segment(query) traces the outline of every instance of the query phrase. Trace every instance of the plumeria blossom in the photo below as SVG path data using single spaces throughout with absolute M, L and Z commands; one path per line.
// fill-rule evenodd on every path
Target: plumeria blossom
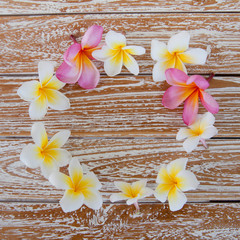
M 49 107 L 55 110 L 65 110 L 71 107 L 70 106 L 69 99 L 63 94 L 58 91 L 66 85 L 60 81 L 53 75 L 54 71 L 54 67 L 52 63 L 46 61 L 42 61 L 38 63 L 38 68 L 39 78 L 40 82 L 35 80 L 24 83 L 17 91 L 18 94 L 23 100 L 31 102 L 30 104 L 29 111 L 30 118 L 34 120 L 38 120 L 43 118 L 46 115 L 48 107 Z
M 127 205 L 129 205 L 134 204 L 134 205 L 136 208 L 137 212 L 139 212 L 138 200 L 149 196 L 153 194 L 153 190 L 149 188 L 146 187 L 147 180 L 141 180 L 139 181 L 137 181 L 131 184 L 124 182 L 114 182 L 115 186 L 121 191 L 123 192 L 119 193 L 115 193 L 110 196 L 110 201 L 113 202 L 114 202 L 122 200 L 128 200 L 126 201 Z
M 101 50 L 97 50 L 93 52 L 93 55 L 96 59 L 104 62 L 104 67 L 105 71 L 108 76 L 114 76 L 120 73 L 123 65 L 134 75 L 138 75 L 139 71 L 139 67 L 137 62 L 136 61 L 131 55 L 141 55 L 145 53 L 145 48 L 144 48 L 140 46 L 127 46 L 126 43 L 126 39 L 124 35 L 120 33 L 118 33 L 114 31 L 109 31 L 106 35 L 105 40 L 106 44 L 103 46 Z
M 101 47 L 98 46 L 102 38 L 103 28 L 97 25 L 93 25 L 87 30 L 82 39 L 80 43 L 76 42 L 75 37 L 71 36 L 74 42 L 67 50 L 63 55 L 64 61 L 56 71 L 56 75 L 61 82 L 73 84 L 77 82 L 82 88 L 87 89 L 92 89 L 96 87 L 98 83 L 100 78 L 100 74 L 98 70 L 91 60 L 94 60 L 94 57 L 92 56 L 92 52 Z
M 187 73 L 186 67 L 185 67 L 184 63 L 191 64 L 196 64 L 200 65 L 205 64 L 207 56 L 207 52 L 203 49 L 197 48 L 188 49 L 189 47 L 190 35 L 187 31 L 183 31 L 171 37 L 168 42 L 168 45 L 157 40 L 152 40 L 151 45 L 151 56 L 153 60 L 158 62 L 154 65 L 153 72 L 153 80 L 157 82 L 158 81 L 165 81 L 165 71 L 169 68 L 176 68 L 181 70 Z
M 188 159 L 182 158 L 173 161 L 167 165 L 163 165 L 160 170 L 157 177 L 156 181 L 158 185 L 155 191 L 154 195 L 159 201 L 164 202 L 168 199 L 169 205 L 171 211 L 175 211 L 180 210 L 187 201 L 185 194 L 183 192 L 190 190 L 194 190 L 198 187 L 199 183 L 195 176 L 191 171 L 185 170 Z
M 207 145 L 205 141 L 206 139 L 210 139 L 218 133 L 218 130 L 213 125 L 215 121 L 215 117 L 210 113 L 208 112 L 202 115 L 198 115 L 194 123 L 187 128 L 180 128 L 179 132 L 177 134 L 176 139 L 178 140 L 182 140 L 186 138 L 187 139 L 183 142 L 183 146 L 187 153 L 189 153 L 196 148 L 200 140 L 202 142 L 205 148 L 207 148 Z
M 216 114 L 219 110 L 219 105 L 212 96 L 204 91 L 209 87 L 209 81 L 213 76 L 212 74 L 208 79 L 208 80 L 203 77 L 199 75 L 194 75 L 189 77 L 187 74 L 180 70 L 173 68 L 169 68 L 171 69 L 167 69 L 165 73 L 168 84 L 172 85 L 164 94 L 162 101 L 163 104 L 166 108 L 173 109 L 177 108 L 181 103 L 185 101 L 184 106 L 183 116 L 183 120 L 186 125 L 191 125 L 195 121 L 198 111 L 198 99 L 200 99 L 204 107 L 211 113 Z
M 68 170 L 69 176 L 59 172 L 55 172 L 50 175 L 49 180 L 56 188 L 60 189 L 64 189 L 65 191 L 64 195 L 60 201 L 60 204 L 64 212 L 69 212 L 74 211 L 80 208 L 84 203 L 88 207 L 92 209 L 96 210 L 100 209 L 103 203 L 102 197 L 98 190 L 103 186 L 101 184 L 94 173 L 90 172 L 84 175 L 82 168 L 78 160 L 74 159 L 70 162 Z
M 61 167 L 67 165 L 71 159 L 71 154 L 66 150 L 60 148 L 65 144 L 68 139 L 70 135 L 70 131 L 66 130 L 63 130 L 57 133 L 52 137 L 49 142 L 46 131 L 43 123 L 38 122 L 33 124 L 31 132 L 31 135 L 33 139 L 35 144 L 29 144 L 25 147 L 23 149 L 20 155 L 20 160 L 26 165 L 30 168 L 35 168 L 40 167 L 43 174 L 47 179 L 52 172 L 57 170 Z

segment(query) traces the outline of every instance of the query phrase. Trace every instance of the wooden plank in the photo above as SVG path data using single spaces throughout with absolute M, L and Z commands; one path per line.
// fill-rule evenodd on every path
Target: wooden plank
M 70 13 L 77 12 L 81 13 L 92 12 L 96 13 L 103 12 L 148 12 L 162 12 L 171 11 L 178 12 L 187 11 L 191 12 L 212 11 L 216 12 L 221 11 L 240 11 L 240 4 L 238 0 L 219 1 L 205 0 L 174 0 L 170 1 L 158 0 L 141 1 L 135 0 L 96 0 L 78 1 L 60 0 L 62 1 L 54 0 L 50 1 L 36 0 L 9 0 L 1 0 L 0 14 L 36 14 L 59 13 Z
M 110 193 L 115 192 L 114 181 L 135 181 L 141 179 L 148 179 L 148 186 L 155 190 L 156 185 L 155 180 L 160 166 L 178 158 L 185 157 L 189 158 L 188 169 L 194 172 L 200 182 L 199 188 L 195 191 L 191 191 L 187 193 L 188 201 L 230 200 L 240 200 L 240 174 L 239 170 L 240 164 L 239 160 L 240 154 L 240 140 L 212 140 L 208 141 L 209 149 L 205 150 L 200 146 L 190 154 L 185 153 L 181 143 L 171 139 L 77 139 L 70 139 L 64 148 L 71 152 L 73 157 L 79 159 L 84 169 L 92 171 L 96 174 L 103 185 L 102 191 L 105 201 L 109 200 Z M 32 143 L 32 139 L 1 139 L 0 143 L 2 152 L 0 162 L 0 173 L 1 177 L 0 192 L 0 200 L 8 200 L 13 199 L 18 200 L 45 199 L 60 199 L 64 191 L 55 189 L 50 183 L 41 176 L 39 169 L 29 169 L 19 160 L 19 156 L 22 149 L 27 143 Z M 149 202 L 156 202 L 155 198 L 149 198 Z M 61 170 L 67 173 L 66 168 Z
M 58 204 L 49 203 L 45 204 L 31 203 L 0 203 L 1 213 L 0 219 L 1 223 L 1 239 L 38 239 L 44 239 L 48 238 L 55 239 L 61 239 L 67 237 L 70 239 L 210 239 L 225 239 L 234 240 L 240 237 L 239 203 L 205 204 L 186 204 L 182 210 L 175 212 L 170 212 L 166 204 L 140 204 L 141 213 L 137 215 L 134 211 L 134 207 L 121 204 L 117 205 L 111 205 L 105 204 L 101 210 L 95 212 L 83 206 L 80 210 L 74 212 L 65 214 L 61 209 Z
M 104 137 L 175 137 L 180 127 L 185 127 L 182 119 L 183 105 L 174 110 L 165 109 L 161 102 L 164 91 L 170 86 L 166 82 L 158 84 L 154 83 L 151 76 L 141 76 L 135 77 L 123 76 L 119 76 L 112 78 L 102 76 L 100 83 L 96 89 L 89 91 L 81 89 L 77 84 L 75 86 L 69 85 L 64 87 L 63 92 L 69 97 L 71 104 L 71 108 L 66 111 L 56 111 L 49 109 L 44 121 L 48 128 L 53 130 L 65 128 L 71 130 L 72 136 L 81 137 L 85 136 Z M 21 100 L 16 93 L 18 88 L 22 83 L 34 79 L 38 77 L 14 77 L 0 77 L 1 84 L 0 89 L 2 99 L 0 103 L 0 109 L 1 113 L 0 122 L 0 135 L 5 136 L 28 136 L 33 121 L 29 118 L 28 111 L 29 103 Z M 219 102 L 220 110 L 216 117 L 216 126 L 219 130 L 217 137 L 240 137 L 240 77 L 215 77 L 211 82 L 208 91 Z M 203 113 L 207 111 L 201 106 L 199 112 Z
M 110 29 L 125 33 L 129 45 L 133 44 L 144 46 L 147 51 L 145 55 L 136 57 L 140 66 L 140 73 L 146 73 L 151 74 L 154 62 L 150 57 L 150 44 L 152 39 L 158 39 L 165 42 L 174 34 L 182 30 L 189 30 L 192 36 L 190 47 L 200 47 L 211 51 L 207 64 L 202 66 L 189 66 L 189 72 L 194 73 L 208 73 L 212 71 L 216 73 L 240 74 L 240 48 L 239 44 L 240 34 L 240 15 L 236 13 L 231 13 L 218 15 L 214 14 L 209 15 L 204 13 L 194 14 L 181 13 L 181 14 L 100 14 L 89 15 L 87 14 L 39 16 L 11 16 L 1 17 L 0 22 L 0 37 L 2 40 L 0 44 L 1 53 L 0 74 L 17 73 L 37 73 L 37 64 L 39 60 L 49 60 L 54 61 L 58 67 L 62 61 L 62 56 L 64 52 L 71 43 L 69 36 L 73 34 L 79 37 L 85 32 L 88 27 L 94 24 L 102 25 L 106 34 Z M 97 65 L 103 74 L 102 63 L 98 62 Z M 124 72 L 128 72 L 124 68 Z

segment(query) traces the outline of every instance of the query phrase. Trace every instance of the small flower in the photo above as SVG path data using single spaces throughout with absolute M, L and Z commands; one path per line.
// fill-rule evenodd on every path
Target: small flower
M 183 120 L 186 125 L 191 125 L 195 121 L 198 111 L 198 99 L 199 97 L 204 107 L 211 113 L 216 114 L 219 110 L 219 105 L 212 96 L 204 91 L 209 87 L 209 83 L 206 79 L 199 75 L 194 75 L 190 77 L 186 74 L 180 70 L 173 68 L 169 68 L 165 73 L 168 84 L 172 85 L 164 94 L 162 102 L 165 107 L 170 109 L 174 109 L 180 105 L 185 100 L 184 107 L 183 116 Z M 210 80 L 213 76 L 212 74 L 208 80 Z
M 87 30 L 82 39 L 81 44 L 76 42 L 75 37 L 71 36 L 74 42 L 67 50 L 63 55 L 64 61 L 56 71 L 56 75 L 61 82 L 73 84 L 77 82 L 82 88 L 87 89 L 92 89 L 96 87 L 98 83 L 100 78 L 100 74 L 98 70 L 91 60 L 94 60 L 92 53 L 95 50 L 100 48 L 98 46 L 102 38 L 103 28 L 97 25 L 93 25 Z
M 205 50 L 198 48 L 193 48 L 188 50 L 190 38 L 190 33 L 183 31 L 173 36 L 172 36 L 168 42 L 168 46 L 164 43 L 160 42 L 157 40 L 152 40 L 151 45 L 151 56 L 153 60 L 158 62 L 154 65 L 153 72 L 153 80 L 157 82 L 158 81 L 165 81 L 165 71 L 169 68 L 176 68 L 181 70 L 187 73 L 184 63 L 191 64 L 197 64 L 201 65 L 206 63 L 207 53 Z
M 63 88 L 65 84 L 61 82 L 53 75 L 54 71 L 54 67 L 52 63 L 46 61 L 42 61 L 38 63 L 38 68 L 39 78 L 40 82 L 35 80 L 24 83 L 17 91 L 18 94 L 23 100 L 31 102 L 29 109 L 29 114 L 31 119 L 36 120 L 41 119 L 45 116 L 47 112 L 47 108 L 49 107 L 55 110 L 65 110 L 71 107 L 68 98 L 58 91 L 59 89 Z
M 53 136 L 49 142 L 48 139 L 47 134 L 43 124 L 39 122 L 33 124 L 31 132 L 32 137 L 35 143 L 36 144 L 29 144 L 25 147 L 23 149 L 20 155 L 20 160 L 26 165 L 30 168 L 35 168 L 40 167 L 43 174 L 47 179 L 52 172 L 57 170 L 61 167 L 67 165 L 71 159 L 71 154 L 66 150 L 60 148 L 65 144 L 68 139 L 70 135 L 70 131 L 66 130 L 62 130 Z
M 79 162 L 75 158 L 70 163 L 68 169 L 70 177 L 64 174 L 59 172 L 55 172 L 50 175 L 49 180 L 56 188 L 60 189 L 64 189 L 65 191 L 64 195 L 60 201 L 60 204 L 64 212 L 69 212 L 74 211 L 80 208 L 84 203 L 88 207 L 92 209 L 96 210 L 100 209 L 103 203 L 102 197 L 98 190 L 103 186 L 101 184 L 94 173 L 90 172 L 85 175 L 84 176 L 82 168 Z
M 183 146 L 187 153 L 189 153 L 196 148 L 200 140 L 202 142 L 205 148 L 207 148 L 206 144 L 205 139 L 209 139 L 216 135 L 218 131 L 213 125 L 215 121 L 215 117 L 210 113 L 208 112 L 202 115 L 198 115 L 196 120 L 193 124 L 188 127 L 190 128 L 180 128 L 179 132 L 177 134 L 176 139 L 178 140 L 182 140 L 186 138 L 188 138 L 183 142 Z
M 164 202 L 168 199 L 169 205 L 171 211 L 175 211 L 180 210 L 187 201 L 186 195 L 182 192 L 190 190 L 194 190 L 198 187 L 199 183 L 195 176 L 191 171 L 185 170 L 188 159 L 182 158 L 173 161 L 166 166 L 164 164 L 161 168 L 158 174 L 156 181 L 158 184 L 154 194 L 159 201 Z
M 120 33 L 118 33 L 114 31 L 109 31 L 106 35 L 105 39 L 106 43 L 107 44 L 103 46 L 101 50 L 97 50 L 93 52 L 93 55 L 96 59 L 104 62 L 104 67 L 105 71 L 108 76 L 114 76 L 120 73 L 123 65 L 132 73 L 137 76 L 139 72 L 139 67 L 137 62 L 136 61 L 131 55 L 141 55 L 145 53 L 145 49 L 143 47 L 137 46 L 126 46 L 126 40 L 125 36 Z
M 134 204 L 136 208 L 137 212 L 139 212 L 138 200 L 149 196 L 153 194 L 153 190 L 149 188 L 146 187 L 147 180 L 141 180 L 139 181 L 137 181 L 131 184 L 124 182 L 114 182 L 115 186 L 123 193 L 115 193 L 110 196 L 110 201 L 113 202 L 119 201 L 122 200 L 127 200 L 127 205 L 129 205 Z

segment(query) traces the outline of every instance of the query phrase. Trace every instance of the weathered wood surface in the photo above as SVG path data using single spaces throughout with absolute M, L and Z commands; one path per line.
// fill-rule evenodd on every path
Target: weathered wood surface
M 155 190 L 156 185 L 155 180 L 161 165 L 181 157 L 189 158 L 188 169 L 194 172 L 200 182 L 199 188 L 195 191 L 191 191 L 187 193 L 189 201 L 229 200 L 240 200 L 240 164 L 239 160 L 240 156 L 240 140 L 209 140 L 209 149 L 205 150 L 201 145 L 192 153 L 188 154 L 183 150 L 182 143 L 171 139 L 70 139 L 64 148 L 71 152 L 73 157 L 78 159 L 83 165 L 83 169 L 92 171 L 96 174 L 103 185 L 102 192 L 107 202 L 111 193 L 118 190 L 114 186 L 113 182 L 122 180 L 130 182 L 141 179 L 148 179 L 148 186 Z M 2 156 L 0 160 L 0 173 L 1 177 L 0 192 L 0 200 L 6 200 L 13 199 L 17 200 L 42 199 L 60 199 L 64 191 L 55 189 L 48 181 L 41 176 L 39 169 L 31 169 L 26 167 L 19 159 L 20 152 L 25 145 L 33 142 L 32 139 L 3 139 L 0 141 L 2 152 Z M 155 198 L 150 198 L 150 202 L 156 202 Z M 66 168 L 62 170 L 67 173 Z
M 166 204 L 140 204 L 141 212 L 138 216 L 135 214 L 133 206 L 121 205 L 111 205 L 105 204 L 101 210 L 96 212 L 84 207 L 74 213 L 64 214 L 58 204 L 54 203 L 43 204 L 31 203 L 0 203 L 1 214 L 0 219 L 2 227 L 1 234 L 1 239 L 16 239 L 20 236 L 21 239 L 46 239 L 50 238 L 59 239 L 154 239 L 204 239 L 235 240 L 239 239 L 240 233 L 240 227 L 239 212 L 240 204 L 234 203 L 210 204 L 186 204 L 182 210 L 175 212 L 170 212 Z
M 72 1 L 68 0 L 54 0 L 50 1 L 38 0 L 1 0 L 0 10 L 0 14 L 37 14 L 60 13 L 81 13 L 92 12 L 97 13 L 101 12 L 105 13 L 106 12 L 110 13 L 115 12 L 164 12 L 168 11 L 179 12 L 187 11 L 192 12 L 199 12 L 203 11 L 206 12 L 211 11 L 215 12 L 224 11 L 240 11 L 240 2 L 237 0 L 194 0 L 170 0 L 172 1 L 156 0 L 143 1 L 135 0 L 83 0 L 85 1 L 77 0 Z
M 128 44 L 140 45 L 145 47 L 147 51 L 145 55 L 136 57 L 140 66 L 140 73 L 146 73 L 151 74 L 154 62 L 150 56 L 150 45 L 152 39 L 158 39 L 165 42 L 174 34 L 182 30 L 189 30 L 192 36 L 190 47 L 200 47 L 211 51 L 206 64 L 202 66 L 189 66 L 189 72 L 194 73 L 208 73 L 212 71 L 216 73 L 240 74 L 240 47 L 239 43 L 240 37 L 240 16 L 238 13 L 216 14 L 206 14 L 202 13 L 196 14 L 189 13 L 173 14 L 145 14 L 95 14 L 91 15 L 87 14 L 73 15 L 19 16 L 8 16 L 0 18 L 0 36 L 1 40 L 0 45 L 1 58 L 0 67 L 0 74 L 33 73 L 37 73 L 37 63 L 41 60 L 49 60 L 54 61 L 58 67 L 62 61 L 62 55 L 71 43 L 69 36 L 73 34 L 79 37 L 84 33 L 89 26 L 96 24 L 102 25 L 106 34 L 110 29 L 125 33 L 128 40 Z M 103 72 L 102 63 L 96 62 L 102 74 Z M 123 72 L 127 72 L 124 68 Z
M 71 107 L 68 111 L 57 111 L 49 109 L 47 114 L 43 121 L 50 130 L 62 129 L 66 128 L 72 131 L 72 136 L 81 137 L 85 136 L 110 137 L 137 137 L 175 137 L 180 127 L 185 127 L 182 119 L 183 105 L 174 110 L 165 109 L 161 103 L 164 92 L 169 86 L 166 82 L 158 84 L 154 83 L 151 76 L 118 76 L 113 78 L 102 76 L 99 84 L 96 89 L 89 91 L 81 89 L 78 85 L 66 85 L 62 91 L 70 99 Z M 0 90 L 1 94 L 0 109 L 1 113 L 0 124 L 0 135 L 5 136 L 29 136 L 30 129 L 33 122 L 29 117 L 28 111 L 29 103 L 20 99 L 16 93 L 19 86 L 24 82 L 34 79 L 38 79 L 37 75 L 32 77 L 0 77 Z M 240 77 L 215 77 L 211 82 L 209 87 L 206 91 L 211 94 L 218 102 L 220 106 L 220 110 L 216 117 L 216 126 L 219 130 L 217 137 L 240 137 Z M 200 103 L 200 113 L 207 112 Z

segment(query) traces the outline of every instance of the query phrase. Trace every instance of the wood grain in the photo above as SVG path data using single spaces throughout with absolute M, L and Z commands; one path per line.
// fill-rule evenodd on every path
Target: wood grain
M 240 47 L 239 43 L 240 37 L 240 15 L 236 13 L 231 13 L 218 15 L 214 14 L 209 15 L 204 13 L 194 14 L 181 13 L 181 14 L 96 14 L 92 15 L 86 14 L 39 16 L 8 16 L 0 18 L 0 47 L 1 51 L 0 74 L 33 73 L 37 73 L 37 63 L 41 60 L 49 60 L 54 61 L 58 67 L 62 61 L 62 55 L 71 43 L 69 36 L 73 34 L 78 37 L 82 35 L 88 27 L 94 24 L 102 25 L 105 33 L 111 29 L 125 34 L 128 40 L 128 44 L 140 45 L 145 47 L 147 51 L 145 55 L 136 57 L 140 66 L 140 73 L 151 74 L 154 62 L 150 57 L 150 45 L 152 39 L 158 39 L 166 43 L 172 35 L 182 30 L 186 30 L 190 31 L 192 38 L 190 43 L 190 47 L 199 47 L 211 51 L 206 64 L 202 66 L 189 66 L 188 69 L 190 73 L 206 73 L 213 72 L 217 73 L 240 74 Z M 97 66 L 103 74 L 103 63 L 97 62 Z M 128 72 L 124 68 L 123 72 Z
M 118 76 L 113 78 L 102 76 L 99 84 L 96 89 L 89 91 L 81 89 L 78 85 L 66 85 L 62 91 L 70 99 L 71 107 L 68 111 L 56 111 L 49 109 L 47 115 L 43 120 L 48 128 L 52 130 L 66 128 L 72 131 L 72 136 L 81 137 L 85 136 L 106 137 L 175 137 L 180 127 L 185 127 L 182 119 L 183 105 L 174 110 L 169 110 L 163 107 L 161 102 L 164 92 L 169 86 L 166 82 L 158 84 L 154 83 L 151 76 Z M 0 135 L 5 136 L 29 136 L 29 131 L 33 122 L 29 117 L 28 111 L 29 103 L 20 99 L 16 93 L 18 88 L 23 83 L 39 77 L 0 77 L 1 82 L 0 87 L 1 96 L 0 107 L 1 114 L 0 119 Z M 240 137 L 240 77 L 215 77 L 211 82 L 209 87 L 206 91 L 211 94 L 218 102 L 220 106 L 220 110 L 216 117 L 216 126 L 219 131 L 218 137 Z M 200 113 L 207 112 L 200 103 Z
M 189 158 L 188 169 L 194 172 L 200 182 L 199 188 L 195 191 L 191 191 L 187 193 L 188 201 L 200 202 L 214 200 L 240 200 L 240 164 L 239 160 L 240 156 L 240 140 L 208 140 L 209 149 L 205 150 L 201 145 L 189 155 L 182 149 L 182 143 L 171 139 L 80 139 L 76 138 L 68 141 L 64 148 L 71 152 L 72 156 L 80 161 L 85 171 L 91 170 L 96 174 L 103 185 L 102 192 L 104 196 L 104 200 L 108 201 L 110 193 L 117 191 L 114 186 L 113 181 L 126 181 L 130 182 L 142 179 L 148 179 L 148 186 L 155 190 L 156 185 L 155 180 L 160 166 L 178 158 L 185 157 Z M 27 143 L 32 143 L 32 139 L 0 139 L 2 155 L 0 162 L 0 173 L 1 177 L 0 192 L 0 200 L 8 200 L 12 199 L 19 200 L 42 199 L 47 200 L 52 199 L 60 199 L 64 191 L 55 189 L 50 183 L 41 176 L 39 169 L 32 169 L 28 168 L 19 160 L 19 156 L 22 149 Z M 155 198 L 150 198 L 149 202 L 156 202 Z M 66 168 L 61 169 L 67 173 Z
M 237 240 L 240 236 L 239 204 L 235 203 L 213 204 L 186 204 L 182 210 L 175 212 L 170 212 L 166 204 L 140 204 L 141 214 L 135 215 L 133 206 L 121 205 L 111 205 L 105 204 L 101 210 L 95 212 L 83 206 L 80 210 L 74 212 L 65 214 L 61 209 L 58 204 L 18 203 L 12 203 L 4 204 L 0 203 L 1 213 L 1 239 L 18 239 L 19 235 L 22 239 L 100 239 L 202 239 Z
M 0 14 L 37 14 L 60 13 L 74 13 L 78 12 L 81 13 L 92 12 L 96 13 L 103 12 L 110 12 L 108 13 L 117 12 L 164 12 L 169 11 L 180 12 L 184 11 L 195 12 L 199 12 L 203 11 L 205 12 L 212 11 L 216 12 L 221 11 L 240 11 L 240 4 L 238 0 L 229 0 L 225 1 L 217 0 L 174 0 L 170 1 L 158 0 L 141 1 L 137 0 L 83 0 L 85 1 L 76 0 L 72 1 L 68 0 L 54 0 L 50 1 L 38 0 L 1 0 L 0 10 Z

